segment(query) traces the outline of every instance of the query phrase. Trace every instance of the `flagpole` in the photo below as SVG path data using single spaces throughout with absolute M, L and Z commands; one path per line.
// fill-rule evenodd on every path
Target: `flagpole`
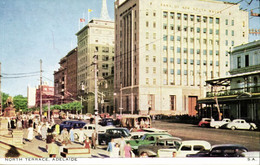
M 85 12 L 83 12 L 83 19 L 85 19 Z M 85 20 L 83 23 L 83 28 L 85 25 Z
M 87 24 L 90 20 L 90 17 L 89 19 L 90 15 L 89 8 L 88 10 L 88 20 Z

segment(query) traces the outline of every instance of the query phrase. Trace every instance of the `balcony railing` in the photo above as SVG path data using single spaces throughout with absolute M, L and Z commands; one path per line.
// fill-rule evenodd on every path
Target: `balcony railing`
M 207 92 L 206 97 L 222 96 L 237 95 L 247 92 L 248 93 L 260 93 L 260 86 L 252 86 L 250 87 L 238 88 L 226 90 L 221 90 L 217 92 Z

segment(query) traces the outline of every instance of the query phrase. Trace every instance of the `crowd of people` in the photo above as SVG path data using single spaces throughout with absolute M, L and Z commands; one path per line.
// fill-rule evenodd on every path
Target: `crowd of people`
M 109 152 L 110 156 L 110 157 L 115 158 L 122 157 L 129 158 L 134 157 L 134 152 L 133 154 L 132 149 L 129 142 L 125 142 L 124 137 L 121 137 L 120 144 L 119 143 L 115 143 L 113 138 L 112 140 L 111 138 L 111 140 L 108 144 L 107 151 Z

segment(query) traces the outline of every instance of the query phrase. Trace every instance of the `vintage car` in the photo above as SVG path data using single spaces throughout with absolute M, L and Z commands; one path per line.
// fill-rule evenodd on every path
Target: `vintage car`
M 82 121 L 66 120 L 68 121 L 63 121 L 60 125 L 60 131 L 62 131 L 65 127 L 69 132 L 71 128 L 77 129 L 78 128 L 82 128 L 85 124 L 86 126 L 86 123 Z
M 203 127 L 209 127 L 210 125 L 211 119 L 209 118 L 202 118 L 198 125 L 198 126 Z
M 138 154 L 139 156 L 144 154 L 144 153 L 149 157 L 156 157 L 157 155 L 158 150 L 163 149 L 175 149 L 179 147 L 181 143 L 181 139 L 179 138 L 173 137 L 169 137 L 167 138 L 161 138 L 157 139 L 155 143 L 150 144 L 146 145 L 140 145 L 138 148 Z
M 89 137 L 91 140 L 92 134 L 95 130 L 96 129 L 95 126 L 96 128 L 95 124 L 87 124 L 82 127 L 82 131 L 84 132 L 84 137 L 82 138 L 86 139 L 86 137 Z M 107 129 L 114 128 L 114 126 L 103 126 L 105 127 L 98 125 L 98 133 L 105 133 Z M 73 132 L 75 141 L 78 141 L 79 137 L 79 135 L 80 129 L 74 129 L 74 131 Z
M 234 120 L 227 125 L 227 128 L 234 130 L 237 129 L 242 129 L 253 130 L 257 129 L 256 124 L 254 123 L 248 123 L 243 119 L 236 119 Z
M 242 153 L 247 152 L 248 150 L 247 148 L 241 145 L 235 144 L 221 144 L 219 145 L 215 145 L 209 150 L 202 151 L 195 154 L 189 154 L 185 157 L 243 157 Z
M 110 139 L 118 139 L 122 137 L 126 138 L 131 136 L 130 132 L 127 128 L 117 127 L 115 128 L 111 128 L 107 129 L 105 133 L 102 133 L 98 134 L 99 145 L 100 144 L 104 143 L 107 144 L 112 140 Z M 115 141 L 116 143 L 119 141 Z
M 158 138 L 166 138 L 173 137 L 172 135 L 164 133 L 146 133 L 146 135 L 145 133 L 141 139 L 131 140 L 126 140 L 126 142 L 129 142 L 133 150 L 137 150 L 140 145 L 146 145 L 150 144 L 155 143 Z
M 105 118 L 101 119 L 101 121 L 99 123 L 99 125 L 104 126 L 109 126 L 114 125 L 114 122 L 112 118 Z
M 123 115 L 121 118 L 120 123 L 121 121 L 121 126 L 124 127 L 128 128 L 129 130 L 132 129 L 138 130 L 142 127 L 140 126 L 141 124 L 142 119 L 144 122 L 144 128 L 150 128 L 152 127 L 151 120 L 150 116 L 148 115 Z
M 203 140 L 185 140 L 187 141 L 182 141 L 180 145 L 176 148 L 169 148 L 159 149 L 158 152 L 158 157 L 172 157 L 174 152 L 176 153 L 176 157 L 186 157 L 186 155 L 190 154 L 194 154 L 200 151 L 205 150 L 210 150 L 211 146 L 212 145 L 208 142 Z
M 232 121 L 228 118 L 224 118 L 223 120 L 219 121 L 217 121 L 213 120 L 215 119 L 211 120 L 210 125 L 210 127 L 215 127 L 217 129 L 221 127 L 223 127 L 227 125 L 227 124 L 231 122 Z

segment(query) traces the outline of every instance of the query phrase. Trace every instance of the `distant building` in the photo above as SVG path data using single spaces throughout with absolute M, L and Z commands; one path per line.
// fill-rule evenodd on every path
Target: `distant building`
M 74 48 L 64 57 L 59 61 L 60 66 L 59 70 L 54 72 L 54 90 L 55 100 L 55 104 L 59 104 L 71 102 L 75 100 L 77 100 L 77 48 Z
M 230 64 L 230 72 L 231 76 L 215 79 L 210 80 L 206 81 L 207 84 L 211 90 L 211 91 L 207 93 L 207 97 L 202 99 L 198 100 L 198 103 L 204 107 L 199 110 L 199 115 L 203 117 L 208 117 L 213 116 L 215 119 L 218 114 L 216 103 L 217 99 L 223 119 L 224 117 L 235 118 L 242 118 L 247 120 L 252 121 L 260 122 L 260 40 L 256 41 L 234 47 L 232 50 L 230 58 L 231 59 Z
M 36 101 L 36 88 L 34 87 L 27 86 L 27 104 L 28 108 L 30 108 L 35 107 Z
M 115 0 L 115 73 L 114 77 L 115 99 L 115 110 L 119 111 L 121 99 L 122 97 L 122 107 L 124 113 L 140 113 L 147 114 L 149 108 L 152 114 L 168 114 L 177 115 L 186 114 L 195 116 L 197 114 L 196 105 L 197 100 L 204 97 L 206 92 L 205 81 L 209 79 L 227 76 L 229 68 L 229 56 L 228 52 L 232 46 L 248 42 L 248 12 L 239 9 L 239 4 L 210 0 L 122 0 Z M 122 90 L 122 96 L 119 94 Z
M 51 106 L 52 105 L 54 104 L 54 88 L 53 86 L 49 86 L 48 83 L 44 82 L 40 90 L 40 84 L 36 90 L 36 107 L 39 107 L 40 105 L 40 95 L 42 95 L 42 105 L 47 105 L 49 101 Z M 42 94 L 41 92 L 42 90 Z
M 107 12 L 104 12 L 104 10 L 107 10 L 105 1 L 103 1 L 103 5 L 101 13 L 101 19 L 93 19 L 84 27 L 80 31 L 76 33 L 78 41 L 78 60 L 77 79 L 78 95 L 83 97 L 83 101 L 85 106 L 83 113 L 94 113 L 94 79 L 95 75 L 93 61 L 94 63 L 94 55 L 98 56 L 97 57 L 98 69 L 98 83 L 102 83 L 106 78 L 114 74 L 114 43 L 115 45 L 114 38 L 114 22 L 109 20 L 109 16 L 106 16 Z M 113 104 L 109 104 L 107 108 L 107 112 L 112 112 Z M 99 90 L 101 94 L 104 91 Z M 101 98 L 100 94 L 99 98 Z

